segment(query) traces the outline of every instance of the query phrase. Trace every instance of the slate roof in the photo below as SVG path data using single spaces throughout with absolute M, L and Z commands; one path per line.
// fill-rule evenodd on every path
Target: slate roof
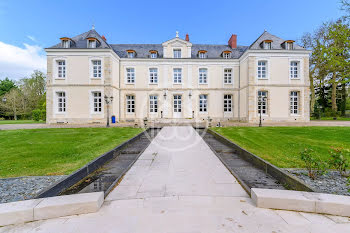
M 158 51 L 158 57 L 163 59 L 163 48 L 162 44 L 109 44 L 101 38 L 102 37 L 93 29 L 89 31 L 79 35 L 72 38 L 71 48 L 87 48 L 87 43 L 86 39 L 90 37 L 96 38 L 100 43 L 96 44 L 98 49 L 113 49 L 118 56 L 122 58 L 127 58 L 127 50 L 135 50 L 136 54 L 136 58 L 150 58 L 150 50 L 154 50 Z M 222 51 L 231 51 L 231 59 L 236 59 L 242 56 L 243 53 L 248 49 L 262 49 L 260 45 L 264 40 L 272 40 L 272 45 L 271 43 L 272 50 L 280 50 L 285 49 L 281 46 L 285 40 L 284 40 L 265 31 L 256 41 L 249 46 L 238 46 L 234 49 L 227 45 L 198 44 L 192 44 L 191 58 L 198 58 L 198 51 L 203 50 L 207 51 L 206 57 L 212 59 L 218 59 L 222 58 Z M 294 43 L 294 50 L 305 50 L 303 47 L 299 46 Z M 60 43 L 56 45 L 49 48 L 62 48 L 62 44 Z
M 283 42 L 285 42 L 285 40 L 269 33 L 270 32 L 265 31 L 255 42 L 253 42 L 249 49 L 262 49 L 260 45 L 263 41 L 268 40 L 272 40 L 271 47 L 272 50 L 284 50 L 284 48 L 282 46 Z M 306 50 L 306 49 L 294 43 L 294 50 Z

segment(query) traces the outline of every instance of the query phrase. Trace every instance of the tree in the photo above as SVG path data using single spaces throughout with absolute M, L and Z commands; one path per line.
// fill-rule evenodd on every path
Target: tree
M 17 116 L 22 113 L 21 94 L 21 93 L 19 89 L 17 88 L 13 88 L 3 96 L 6 98 L 6 102 L 1 102 L 1 108 L 2 108 L 5 115 L 10 116 L 12 115 L 15 121 L 16 119 L 17 121 Z
M 1 96 L 8 92 L 13 88 L 17 86 L 16 85 L 14 81 L 9 79 L 10 78 L 5 78 L 4 80 L 0 80 L 0 96 Z

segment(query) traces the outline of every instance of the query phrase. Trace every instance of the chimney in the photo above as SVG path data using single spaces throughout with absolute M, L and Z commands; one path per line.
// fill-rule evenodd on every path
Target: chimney
M 236 34 L 232 34 L 232 35 L 229 40 L 228 43 L 229 46 L 233 49 L 237 48 L 237 36 Z
M 189 34 L 186 34 L 186 36 L 185 40 L 189 42 Z
M 104 35 L 102 35 L 102 39 L 105 41 L 107 41 L 107 40 Z

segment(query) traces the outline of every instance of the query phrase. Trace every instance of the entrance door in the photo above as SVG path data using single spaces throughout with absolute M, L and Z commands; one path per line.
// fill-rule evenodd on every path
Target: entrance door
M 176 118 L 181 118 L 182 114 L 182 98 L 181 100 L 182 96 L 180 95 L 174 95 L 173 98 L 173 117 Z

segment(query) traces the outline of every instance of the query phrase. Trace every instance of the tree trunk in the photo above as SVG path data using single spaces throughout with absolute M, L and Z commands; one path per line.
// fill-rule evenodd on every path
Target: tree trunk
M 310 73 L 309 77 L 310 81 L 310 89 L 311 93 L 310 102 L 310 111 L 312 115 L 314 113 L 315 99 L 315 92 L 314 81 L 313 76 L 314 70 L 317 68 L 315 67 Z
M 346 92 L 346 87 L 345 83 L 342 83 L 341 86 L 342 87 L 341 92 L 341 99 L 342 97 L 341 104 L 341 116 L 345 116 L 346 112 L 346 101 L 347 97 Z
M 336 99 L 337 95 L 337 88 L 336 77 L 336 73 L 333 73 L 332 78 L 332 91 L 331 95 L 332 109 L 333 116 L 336 117 L 337 109 Z

